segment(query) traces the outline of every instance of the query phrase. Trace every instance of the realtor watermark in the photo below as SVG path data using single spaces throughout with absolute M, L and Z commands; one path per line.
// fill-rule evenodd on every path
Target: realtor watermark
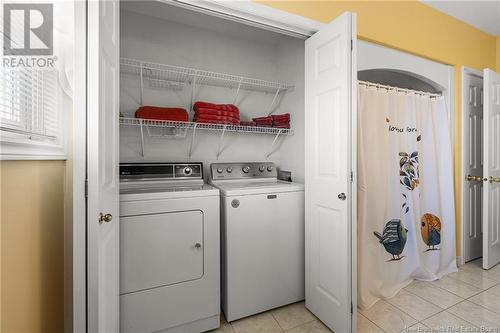
M 436 327 L 431 328 L 420 326 L 407 327 L 401 332 L 423 333 L 435 333 L 433 332 L 453 333 L 457 332 L 462 333 L 471 332 L 475 333 L 488 332 L 500 332 L 500 327 L 493 327 L 483 326 L 475 327 L 459 325 L 444 325 Z
M 33 3 L 3 3 L 3 54 L 2 63 L 3 67 L 14 68 L 54 68 L 57 58 L 54 54 L 54 43 L 53 4 Z

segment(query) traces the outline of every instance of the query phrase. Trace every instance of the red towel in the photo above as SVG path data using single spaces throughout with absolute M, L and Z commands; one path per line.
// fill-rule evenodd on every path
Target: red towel
M 225 124 L 234 125 L 238 125 L 238 122 L 234 122 L 230 120 L 220 120 L 202 119 L 194 119 L 195 122 L 200 123 L 218 124 Z
M 289 123 L 287 124 L 273 125 L 272 127 L 276 128 L 289 129 L 290 129 L 290 125 Z
M 278 115 L 272 115 L 273 122 L 289 122 L 290 120 L 290 114 L 288 113 L 284 114 Z
M 288 125 L 290 124 L 289 120 L 288 122 L 273 122 L 273 126 Z
M 239 110 L 235 105 L 229 104 L 217 104 L 199 101 L 195 103 L 193 107 L 196 112 L 199 108 L 204 108 L 216 110 L 225 111 L 229 111 L 238 112 L 239 114 Z
M 240 124 L 242 126 L 256 126 L 256 123 L 253 121 L 241 121 Z
M 135 118 L 150 119 L 154 120 L 177 121 L 188 121 L 188 114 L 186 110 L 182 108 L 157 107 L 157 106 L 143 106 L 139 107 L 135 113 Z
M 240 119 L 239 118 L 240 116 L 238 111 L 224 111 L 215 109 L 203 108 L 198 108 L 195 112 L 195 114 L 199 115 L 203 114 L 207 114 L 219 116 L 227 116 Z
M 203 114 L 199 115 L 195 115 L 194 120 L 195 122 L 199 122 L 201 123 L 205 122 L 212 123 L 235 124 L 239 124 L 239 118 L 228 117 L 226 116 L 208 115 Z
M 272 116 L 268 116 L 264 117 L 261 117 L 253 118 L 253 121 L 258 122 L 266 123 L 271 122 L 271 124 L 273 120 Z

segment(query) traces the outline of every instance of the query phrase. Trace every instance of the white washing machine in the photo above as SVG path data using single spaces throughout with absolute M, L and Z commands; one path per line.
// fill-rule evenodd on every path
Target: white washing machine
M 203 182 L 203 168 L 201 163 L 136 163 L 138 164 L 120 164 L 120 332 L 201 332 L 219 327 L 220 301 L 220 237 L 219 190 Z
M 219 188 L 221 197 L 222 307 L 227 320 L 231 321 L 304 299 L 304 185 L 278 180 L 276 166 L 272 163 L 263 163 L 217 163 L 211 165 L 211 184 Z

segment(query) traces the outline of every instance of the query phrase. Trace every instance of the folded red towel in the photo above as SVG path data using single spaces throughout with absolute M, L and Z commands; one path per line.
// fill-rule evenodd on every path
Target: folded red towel
M 273 120 L 272 116 L 268 116 L 264 117 L 261 117 L 253 118 L 253 121 L 258 122 L 272 122 Z
M 204 102 L 199 101 L 195 103 L 193 107 L 196 112 L 199 108 L 204 108 L 217 110 L 226 111 L 230 111 L 239 112 L 239 110 L 235 105 L 229 104 L 219 104 Z
M 207 119 L 214 120 L 225 119 L 223 120 L 230 119 L 231 121 L 235 121 L 239 123 L 240 120 L 239 117 L 223 116 L 208 114 L 195 114 L 194 118 L 199 119 Z
M 273 122 L 273 126 L 287 125 L 291 125 L 290 124 L 289 120 L 288 122 Z
M 256 126 L 256 123 L 253 121 L 241 121 L 240 124 L 242 126 Z
M 204 119 L 194 119 L 195 122 L 200 123 L 219 124 L 239 125 L 239 122 L 237 122 L 229 120 L 222 120 Z
M 290 129 L 290 124 L 281 124 L 279 125 L 273 125 L 272 127 L 276 128 L 289 129 Z
M 178 121 L 188 121 L 188 114 L 186 110 L 182 108 L 161 107 L 153 106 L 142 106 L 137 109 L 135 113 L 135 118 L 150 119 L 155 120 Z
M 272 115 L 272 118 L 274 122 L 280 122 L 284 121 L 289 122 L 290 120 L 290 114 L 288 113 L 284 114 L 276 115 Z
M 203 123 L 204 122 L 216 123 L 233 124 L 239 124 L 239 119 L 231 117 L 220 116 L 208 115 L 200 115 L 194 117 L 194 121 L 197 122 Z
M 195 110 L 195 114 L 207 114 L 221 116 L 228 116 L 236 118 L 240 118 L 238 117 L 240 116 L 238 111 L 226 111 L 214 109 L 204 108 L 197 108 L 199 109 Z

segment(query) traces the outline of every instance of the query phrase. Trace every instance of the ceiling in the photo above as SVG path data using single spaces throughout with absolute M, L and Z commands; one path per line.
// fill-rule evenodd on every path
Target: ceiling
M 426 4 L 438 10 L 469 24 L 483 31 L 496 36 L 500 34 L 500 0 L 480 1 L 460 1 L 456 0 L 452 1 L 447 1 L 421 0 Z

